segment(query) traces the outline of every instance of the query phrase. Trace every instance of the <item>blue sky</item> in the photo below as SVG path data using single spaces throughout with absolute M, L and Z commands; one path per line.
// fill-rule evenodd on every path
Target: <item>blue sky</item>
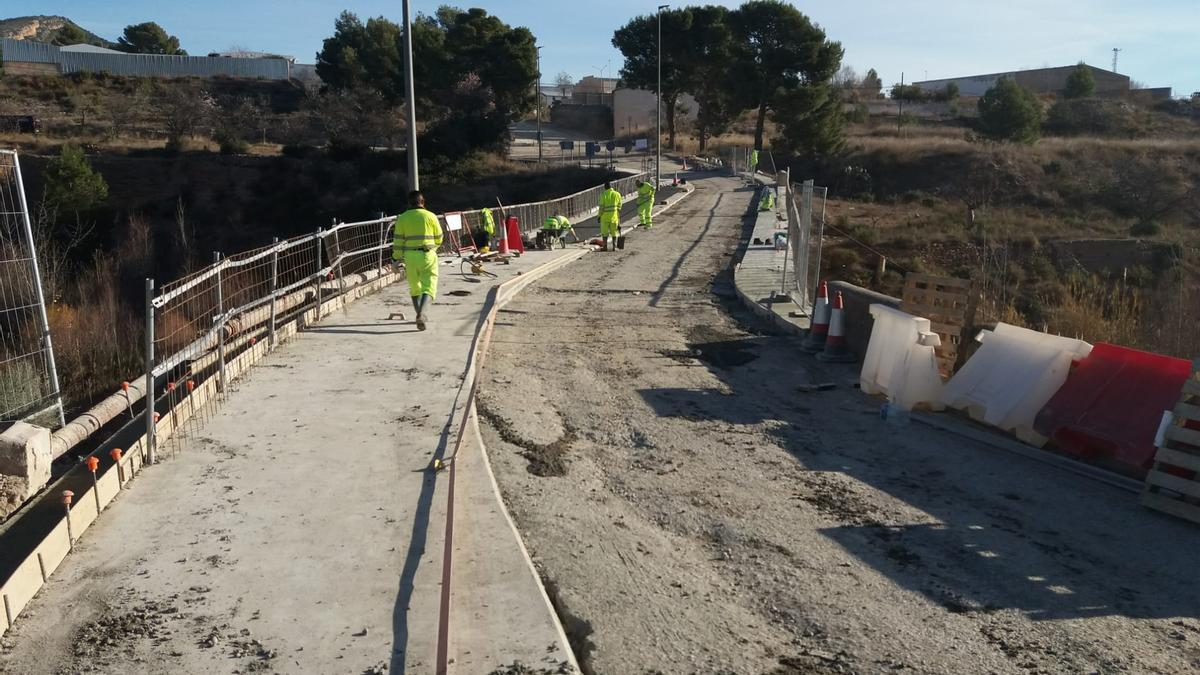
M 862 73 L 874 66 L 887 84 L 898 81 L 903 70 L 908 81 L 1073 63 L 1082 60 L 1099 67 L 1110 68 L 1113 47 L 1121 47 L 1119 71 L 1149 86 L 1172 86 L 1177 96 L 1200 90 L 1200 1 L 1196 0 L 1001 0 L 824 0 L 795 3 L 846 48 L 846 62 Z M 200 2 L 61 0 L 20 0 L 6 3 L 5 14 L 61 14 L 110 39 L 115 39 L 126 24 L 149 20 L 160 22 L 194 55 L 235 46 L 294 55 L 302 62 L 311 62 L 341 9 L 350 9 L 362 17 L 382 15 L 399 20 L 401 0 L 318 1 L 314 0 L 208 0 Z M 512 24 L 528 26 L 543 45 L 544 80 L 563 70 L 577 78 L 587 74 L 614 74 L 622 61 L 610 41 L 613 30 L 635 14 L 653 12 L 658 2 L 625 0 L 478 0 L 471 2 L 413 0 L 414 12 L 432 13 L 438 5 L 481 6 Z M 720 2 L 732 7 L 740 2 Z

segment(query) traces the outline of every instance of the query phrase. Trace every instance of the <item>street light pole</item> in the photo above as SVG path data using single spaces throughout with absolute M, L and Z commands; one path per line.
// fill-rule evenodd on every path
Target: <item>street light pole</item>
M 656 134 L 655 145 L 656 149 L 655 168 L 655 189 L 661 184 L 661 132 L 662 64 L 662 11 L 670 5 L 658 5 L 658 66 L 656 108 Z
M 537 109 L 537 133 L 538 155 L 538 164 L 541 165 L 543 160 L 543 153 L 542 142 L 543 138 L 542 125 L 542 113 L 540 85 L 541 74 L 540 63 L 540 54 L 542 47 L 537 45 L 536 49 L 537 57 L 537 75 L 535 81 L 535 105 Z
M 407 149 L 409 182 L 410 191 L 420 190 L 419 182 L 415 98 L 412 37 L 412 26 L 410 18 L 410 0 L 403 0 L 403 9 L 404 17 L 403 22 L 406 84 L 408 145 Z

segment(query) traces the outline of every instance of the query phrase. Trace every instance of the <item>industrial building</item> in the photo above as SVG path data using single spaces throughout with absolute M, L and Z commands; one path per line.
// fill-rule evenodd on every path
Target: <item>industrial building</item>
M 1067 80 L 1077 65 L 1063 66 L 921 81 L 912 84 L 927 92 L 943 91 L 949 83 L 956 85 L 961 96 L 976 97 L 981 96 L 1001 78 L 1008 76 L 1024 87 L 1038 94 L 1056 94 L 1065 89 Z M 1095 96 L 1107 98 L 1122 98 L 1131 96 L 1159 100 L 1170 98 L 1171 88 L 1161 88 L 1132 90 L 1130 77 L 1115 72 L 1084 64 L 1092 73 L 1095 84 Z

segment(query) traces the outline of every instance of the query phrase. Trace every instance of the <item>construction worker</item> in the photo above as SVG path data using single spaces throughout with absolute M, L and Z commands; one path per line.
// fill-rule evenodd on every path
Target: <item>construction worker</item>
M 403 261 L 416 315 L 416 325 L 419 330 L 425 330 L 428 319 L 427 310 L 436 295 L 438 275 L 438 262 L 437 251 L 443 240 L 442 228 L 436 215 L 425 209 L 425 201 L 421 191 L 411 191 L 408 197 L 409 209 L 397 217 L 394 226 L 393 261 Z
M 767 211 L 773 209 L 775 205 L 774 191 L 770 189 L 765 189 L 760 200 L 759 211 Z
M 558 216 L 554 215 L 549 215 L 544 219 L 539 238 L 542 247 L 546 249 L 552 249 L 556 238 L 559 236 L 559 223 Z
M 639 185 L 637 193 L 637 202 L 640 226 L 651 229 L 652 225 L 652 208 L 654 204 L 655 196 L 655 187 L 649 180 L 645 180 Z
M 561 214 L 557 216 L 560 235 L 565 237 L 565 233 L 569 231 L 577 243 L 579 240 L 578 235 L 576 234 L 570 221 L 564 216 Z
M 617 239 L 620 233 L 620 211 L 622 204 L 622 198 L 619 192 L 613 189 L 610 182 L 606 181 L 604 185 L 605 188 L 600 197 L 599 212 L 600 232 L 603 246 L 607 248 L 607 238 L 612 237 L 612 250 L 616 249 Z
M 495 235 L 495 224 L 493 216 L 489 208 L 484 207 L 481 212 L 482 229 L 486 239 L 480 248 L 480 252 L 484 253 L 488 252 Z
M 756 148 L 752 150 L 750 157 L 750 173 L 754 174 L 756 173 L 759 160 L 759 150 Z

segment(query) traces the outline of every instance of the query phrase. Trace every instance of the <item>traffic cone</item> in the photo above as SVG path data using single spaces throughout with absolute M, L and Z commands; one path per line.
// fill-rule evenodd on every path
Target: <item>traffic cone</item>
M 844 308 L 842 294 L 839 290 L 835 295 L 831 310 L 827 337 L 824 350 L 816 355 L 817 359 L 823 362 L 836 363 L 852 363 L 857 360 L 849 351 L 846 346 Z
M 828 332 L 830 316 L 827 282 L 821 281 L 814 305 L 813 317 L 808 335 L 802 344 L 803 351 L 810 353 L 821 352 L 824 348 Z

